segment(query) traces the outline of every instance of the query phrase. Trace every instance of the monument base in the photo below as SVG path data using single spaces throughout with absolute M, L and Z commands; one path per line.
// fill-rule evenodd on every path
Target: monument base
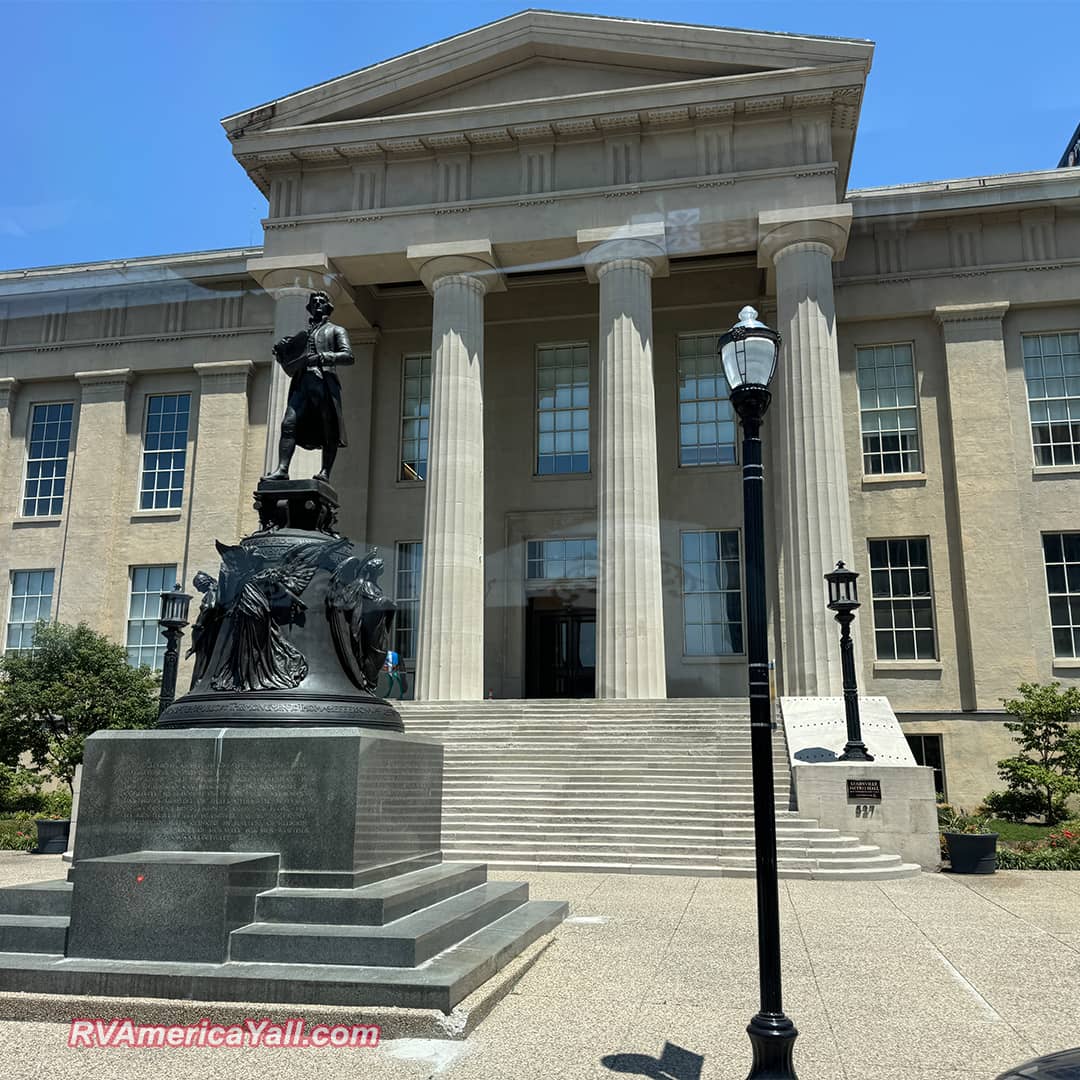
M 441 862 L 442 746 L 433 740 L 365 729 L 334 727 L 102 731 L 87 739 L 73 864 L 68 880 L 0 889 L 0 991 L 421 1008 L 448 1011 L 567 915 L 566 903 L 529 901 L 527 884 L 488 881 L 485 865 Z

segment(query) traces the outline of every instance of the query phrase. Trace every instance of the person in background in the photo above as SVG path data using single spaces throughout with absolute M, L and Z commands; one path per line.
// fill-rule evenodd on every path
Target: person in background
M 392 696 L 393 688 L 396 681 L 399 692 L 399 700 L 403 699 L 408 692 L 408 688 L 405 670 L 401 662 L 399 654 L 394 650 L 389 650 L 386 655 L 386 660 L 383 666 L 383 671 L 387 673 L 389 680 L 389 684 L 386 696 L 387 700 Z

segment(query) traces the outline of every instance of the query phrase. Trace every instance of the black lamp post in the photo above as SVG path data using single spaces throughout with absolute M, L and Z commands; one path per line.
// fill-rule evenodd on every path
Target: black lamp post
M 175 696 L 179 659 L 179 646 L 183 630 L 188 623 L 189 607 L 192 597 L 182 591 L 181 584 L 177 582 L 172 591 L 161 593 L 161 613 L 159 619 L 166 641 L 166 647 L 163 664 L 161 688 L 159 702 L 159 716 L 173 701 Z
M 797 1030 L 782 1008 L 781 954 L 772 744 L 773 725 L 769 681 L 766 597 L 762 445 L 759 430 L 772 398 L 768 387 L 775 371 L 782 337 L 759 321 L 755 310 L 748 306 L 739 311 L 739 322 L 719 339 L 719 352 L 730 391 L 730 399 L 743 427 L 743 481 L 748 673 L 755 831 L 760 1008 L 747 1027 L 754 1058 L 748 1080 L 797 1080 L 792 1058 Z
M 847 728 L 847 743 L 838 761 L 874 761 L 862 739 L 852 638 L 850 632 L 855 610 L 861 606 L 858 600 L 856 581 L 859 575 L 839 561 L 834 570 L 824 575 L 829 587 L 828 608 L 833 611 L 841 629 L 840 641 L 844 703 Z

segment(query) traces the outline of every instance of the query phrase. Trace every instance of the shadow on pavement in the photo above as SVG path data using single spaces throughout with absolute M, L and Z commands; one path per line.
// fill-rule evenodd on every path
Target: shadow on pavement
M 600 1061 L 604 1066 L 614 1072 L 640 1075 L 658 1080 L 700 1080 L 704 1058 L 700 1055 L 687 1050 L 667 1041 L 660 1058 L 653 1058 L 644 1054 L 622 1053 L 604 1056 Z

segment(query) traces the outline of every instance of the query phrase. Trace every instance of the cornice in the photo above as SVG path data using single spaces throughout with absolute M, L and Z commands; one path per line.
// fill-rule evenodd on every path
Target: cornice
M 1008 301 L 994 301 L 969 304 L 935 306 L 933 313 L 935 318 L 945 327 L 959 323 L 987 322 L 1000 324 L 1010 305 Z
M 1051 272 L 1080 266 L 1080 257 L 1050 260 L 1043 262 L 1019 262 L 996 264 L 981 264 L 973 269 L 949 266 L 917 270 L 906 270 L 893 274 L 871 274 L 846 277 L 837 275 L 834 283 L 837 288 L 869 284 L 905 284 L 919 280 L 942 278 L 957 278 L 1019 272 Z
M 84 403 L 127 400 L 134 374 L 130 368 L 76 372 L 73 377 L 82 385 L 82 399 Z
M 121 338 L 103 338 L 68 340 L 63 340 L 46 344 L 38 343 L 26 345 L 10 345 L 0 348 L 0 356 L 11 354 L 58 351 L 62 349 L 96 347 L 121 347 L 125 345 L 143 343 L 154 343 L 209 338 L 217 339 L 252 334 L 272 334 L 274 329 L 270 326 L 264 327 L 243 327 L 209 330 L 182 331 L 166 334 L 151 334 L 126 336 Z
M 16 377 L 0 377 L 0 410 L 8 409 L 13 405 L 18 393 L 19 385 L 19 381 Z
M 356 223 L 376 222 L 389 218 L 423 215 L 440 216 L 449 212 L 465 213 L 509 206 L 524 207 L 555 204 L 564 201 L 602 197 L 617 198 L 684 188 L 698 188 L 705 189 L 786 177 L 807 178 L 837 174 L 837 163 L 829 162 L 812 167 L 792 166 L 744 171 L 727 174 L 707 174 L 664 180 L 639 182 L 621 187 L 606 185 L 602 187 L 556 190 L 537 195 L 511 194 L 471 200 L 466 203 L 428 203 L 394 207 L 381 207 L 377 213 L 365 214 L 347 210 L 283 219 L 263 219 L 261 224 L 267 232 L 315 224 Z
M 836 127 L 852 127 L 861 100 L 865 73 L 860 64 L 837 64 L 819 69 L 802 69 L 682 82 L 426 113 L 384 116 L 326 124 L 271 129 L 249 135 L 233 147 L 238 160 L 261 190 L 267 191 L 269 173 L 276 169 L 346 165 L 358 159 L 424 157 L 446 152 L 446 140 L 451 140 L 463 151 L 479 151 L 535 141 L 600 139 L 616 130 L 650 130 L 675 129 L 739 118 L 767 119 L 829 108 Z M 754 89 L 765 89 L 760 79 L 777 81 L 772 93 L 747 93 L 747 79 L 759 80 Z M 825 85 L 806 86 L 807 80 Z

